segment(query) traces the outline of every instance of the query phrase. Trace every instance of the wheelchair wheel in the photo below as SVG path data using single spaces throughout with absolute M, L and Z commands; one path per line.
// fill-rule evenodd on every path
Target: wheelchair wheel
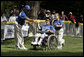
M 51 50 L 55 50 L 57 44 L 56 43 L 56 39 L 55 35 L 50 35 L 48 38 L 48 43 L 47 41 L 48 47 L 48 49 Z

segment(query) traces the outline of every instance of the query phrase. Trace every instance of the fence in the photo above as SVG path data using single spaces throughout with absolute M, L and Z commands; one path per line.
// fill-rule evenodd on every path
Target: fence
M 76 25 L 77 24 L 74 24 L 69 21 L 63 21 L 64 23 L 63 27 L 64 29 L 64 36 L 72 36 L 79 37 L 83 37 L 83 24 L 81 22 L 77 28 Z M 39 24 L 41 25 L 45 25 L 47 23 L 43 22 L 41 23 Z M 37 28 L 36 33 L 38 30 Z M 35 25 L 36 25 L 36 24 L 35 23 Z
M 79 27 L 76 27 L 75 24 L 72 24 L 70 21 L 63 21 L 64 24 L 63 27 L 64 28 L 64 34 L 65 36 L 77 36 L 77 37 L 83 37 L 83 24 L 80 23 Z M 10 34 L 13 34 L 14 33 L 14 26 L 13 26 L 14 22 L 3 22 L 3 23 L 1 23 L 1 33 L 2 35 L 1 35 L 1 40 L 5 40 L 6 37 L 6 35 L 4 35 L 4 32 L 6 32 L 7 28 L 3 28 L 7 26 L 8 27 L 7 25 L 9 25 L 9 28 L 10 28 L 10 26 L 13 26 L 12 28 L 12 31 L 11 30 L 9 30 L 10 31 Z M 37 28 L 37 23 L 36 23 L 38 21 L 34 20 L 35 23 L 31 25 L 31 24 L 29 24 L 29 32 L 32 32 L 34 36 L 37 32 L 38 31 L 38 28 Z M 45 25 L 46 23 L 45 23 L 45 20 L 40 20 L 41 21 L 40 25 Z M 8 37 L 8 38 L 14 38 L 14 36 Z M 26 21 L 26 22 L 28 22 Z M 9 24 L 10 24 L 10 25 Z M 27 31 L 28 32 L 28 31 Z

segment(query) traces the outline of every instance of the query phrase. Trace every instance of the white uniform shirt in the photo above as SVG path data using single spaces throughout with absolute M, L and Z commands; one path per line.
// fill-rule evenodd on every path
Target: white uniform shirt
M 53 13 L 51 17 L 53 18 L 51 19 L 55 19 L 55 15 Z
M 10 16 L 9 21 L 16 21 L 17 16 Z
M 1 22 L 6 21 L 7 21 L 6 17 L 4 16 L 3 18 L 1 15 Z
M 1 22 L 6 21 L 7 21 L 6 17 L 4 16 L 3 18 L 1 15 Z M 4 29 L 4 25 L 1 25 L 1 29 Z

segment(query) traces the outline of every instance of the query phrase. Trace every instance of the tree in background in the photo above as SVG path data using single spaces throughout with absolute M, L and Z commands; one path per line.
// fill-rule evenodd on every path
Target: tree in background
M 2 13 L 5 9 L 6 8 L 7 8 L 9 13 L 10 13 L 10 11 L 14 6 L 18 6 L 16 7 L 21 10 L 22 6 L 22 5 L 26 5 L 26 4 L 30 5 L 31 9 L 31 15 L 36 18 L 38 17 L 37 14 L 38 10 L 39 12 L 40 6 L 41 1 L 1 1 L 1 11 Z

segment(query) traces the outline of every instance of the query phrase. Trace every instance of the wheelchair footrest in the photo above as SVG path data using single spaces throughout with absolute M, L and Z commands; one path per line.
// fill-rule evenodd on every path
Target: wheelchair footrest
M 30 44 L 34 46 L 39 46 L 37 43 L 36 45 Z

